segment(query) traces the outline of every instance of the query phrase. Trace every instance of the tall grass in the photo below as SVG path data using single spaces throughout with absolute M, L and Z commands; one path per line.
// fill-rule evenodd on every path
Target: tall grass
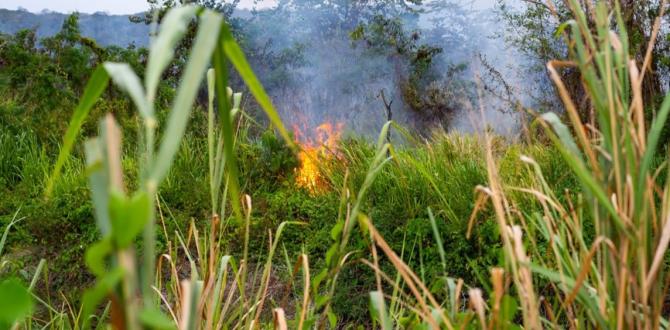
M 121 133 L 113 118 L 108 115 L 100 124 L 100 136 L 86 142 L 86 156 L 96 220 L 103 239 L 89 248 L 86 254 L 86 263 L 97 278 L 97 284 L 84 295 L 82 308 L 75 318 L 78 324 L 85 329 L 91 326 L 90 315 L 105 296 L 110 295 L 112 322 L 118 328 L 164 327 L 171 322 L 158 308 L 160 302 L 153 286 L 155 275 L 155 195 L 159 185 L 167 175 L 180 145 L 199 84 L 212 57 L 217 74 L 216 92 L 220 110 L 219 117 L 220 135 L 224 140 L 226 180 L 230 187 L 234 218 L 238 221 L 242 219 L 234 157 L 229 97 L 226 91 L 227 58 L 237 68 L 261 104 L 267 97 L 259 86 L 220 15 L 194 6 L 183 6 L 169 12 L 163 21 L 160 32 L 152 42 L 144 84 L 127 64 L 106 63 L 94 72 L 71 122 L 55 170 L 46 188 L 49 194 L 72 147 L 75 138 L 90 109 L 97 100 L 111 78 L 118 87 L 127 92 L 138 110 L 143 126 L 140 136 L 142 143 L 138 156 L 140 167 L 140 182 L 137 192 L 127 193 L 121 161 Z M 161 142 L 156 147 L 157 123 L 153 104 L 159 80 L 163 71 L 172 61 L 175 46 L 184 35 L 194 15 L 198 16 L 199 24 L 192 51 L 175 98 Z M 179 302 L 176 315 L 169 309 L 181 328 L 196 328 L 202 307 L 200 296 L 207 298 L 213 279 L 212 273 L 204 274 L 206 286 L 192 261 L 191 279 L 182 283 L 175 291 Z M 132 244 L 142 231 L 143 256 L 139 259 Z M 217 256 L 213 237 L 210 259 L 214 264 Z M 267 102 L 266 109 L 271 118 L 277 115 Z M 213 214 L 212 235 L 217 224 L 217 215 Z M 281 123 L 277 122 L 279 131 L 288 136 Z M 182 246 L 187 250 L 184 239 L 179 237 Z
M 670 222 L 668 218 L 668 183 L 656 180 L 665 166 L 654 169 L 651 162 L 659 156 L 658 141 L 670 110 L 670 96 L 666 98 L 647 129 L 642 94 L 642 78 L 650 60 L 646 58 L 641 67 L 628 53 L 628 37 L 617 1 L 611 9 L 599 1 L 592 17 L 587 17 L 580 3 L 574 0 L 568 2 L 574 18 L 563 25 L 572 56 L 571 62 L 552 61 L 546 65 L 565 105 L 570 125 L 566 126 L 552 113 L 544 114 L 540 120 L 582 186 L 582 193 L 568 192 L 567 203 L 558 199 L 562 192 L 551 191 L 535 161 L 527 156 L 522 158 L 536 178 L 533 186 L 515 188 L 533 196 L 544 210 L 538 213 L 527 213 L 508 198 L 495 169 L 494 159 L 488 146 L 489 186 L 486 192 L 496 212 L 505 248 L 506 265 L 522 307 L 524 327 L 539 328 L 547 325 L 574 328 L 624 328 L 655 329 L 668 327 L 665 316 L 668 275 L 664 260 L 670 238 Z M 562 67 L 573 67 L 579 70 L 596 120 L 596 127 L 581 121 L 574 104 L 557 71 Z M 587 232 L 591 224 L 594 232 Z
M 642 79 L 650 58 L 643 59 L 642 67 L 628 55 L 628 39 L 618 3 L 609 8 L 600 1 L 592 17 L 586 17 L 585 11 L 577 1 L 568 1 L 575 19 L 563 24 L 572 61 L 551 61 L 547 67 L 565 105 L 569 126 L 564 125 L 556 114 L 544 114 L 539 120 L 583 188 L 581 192 L 555 192 L 548 184 L 537 162 L 527 156 L 520 157 L 534 178 L 530 186 L 505 186 L 501 180 L 491 137 L 486 135 L 486 156 L 489 186 L 479 189 L 481 200 L 489 200 L 496 216 L 505 258 L 504 269 L 491 269 L 492 290 L 485 295 L 480 289 L 469 289 L 467 297 L 470 309 L 448 315 L 444 310 L 444 302 L 437 301 L 430 290 L 389 247 L 368 218 L 361 218 L 361 226 L 367 229 L 375 243 L 391 261 L 411 295 L 404 297 L 395 293 L 390 298 L 391 303 L 400 298 L 415 317 L 431 328 L 456 328 L 469 324 L 491 329 L 514 327 L 516 307 L 521 312 L 520 321 L 524 328 L 625 328 L 654 329 L 668 327 L 665 315 L 668 278 L 665 257 L 670 239 L 670 222 L 668 218 L 668 183 L 657 180 L 665 166 L 654 169 L 651 164 L 658 156 L 658 141 L 670 110 L 670 96 L 665 100 L 647 129 L 642 94 Z M 579 70 L 596 119 L 596 126 L 581 122 L 577 108 L 556 71 L 565 65 Z M 371 296 L 381 328 L 402 324 L 402 318 L 390 317 L 380 297 L 384 295 L 380 289 Z M 508 197 L 512 192 L 530 195 L 543 208 L 539 213 L 524 209 Z M 371 266 L 394 287 L 400 282 L 377 269 L 377 254 L 373 248 Z M 456 284 L 457 292 L 463 287 Z

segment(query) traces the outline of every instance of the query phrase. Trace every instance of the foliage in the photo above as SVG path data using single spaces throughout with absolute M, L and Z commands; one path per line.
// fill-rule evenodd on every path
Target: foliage
M 64 23 L 60 32 L 53 36 L 38 41 L 34 30 L 23 30 L 12 36 L 3 36 L 5 41 L 0 47 L 0 76 L 5 78 L 0 81 L 0 89 L 5 95 L 11 91 L 12 101 L 5 104 L 5 108 L 0 115 L 0 119 L 7 128 L 16 131 L 21 131 L 23 127 L 31 127 L 42 141 L 46 141 L 57 132 L 64 132 L 67 114 L 59 109 L 67 109 L 75 106 L 76 96 L 82 92 L 84 83 L 90 75 L 96 65 L 104 61 L 127 61 L 133 68 L 140 68 L 146 57 L 146 50 L 113 46 L 104 48 L 99 46 L 92 40 L 82 36 L 78 26 L 78 14 L 73 14 Z M 99 105 L 95 112 L 99 114 L 110 109 L 123 120 L 125 125 L 132 127 L 132 123 L 126 122 L 129 118 L 128 112 L 122 112 L 129 107 L 123 100 L 116 100 Z M 106 91 L 106 95 L 112 98 L 119 92 L 112 89 Z M 159 102 L 164 102 L 163 91 L 159 95 Z
M 565 28 L 564 23 L 572 19 L 571 2 L 567 0 L 556 1 L 549 4 L 536 1 L 522 1 L 520 8 L 509 1 L 498 0 L 499 11 L 506 24 L 505 34 L 501 33 L 509 44 L 528 57 L 531 68 L 542 72 L 547 61 L 555 59 L 567 59 L 574 56 L 567 44 L 569 27 Z M 652 33 L 656 24 L 667 25 L 667 12 L 660 9 L 661 1 L 652 0 L 614 2 L 609 5 L 614 11 L 614 3 L 620 4 L 623 20 L 622 24 L 626 29 L 630 45 L 628 52 L 640 67 L 647 59 L 647 45 L 652 44 L 649 68 L 651 69 L 644 77 L 643 97 L 646 103 L 650 105 L 650 110 L 659 106 L 663 91 L 667 89 L 667 84 L 662 77 L 667 76 L 669 68 L 666 64 L 668 49 L 668 32 L 661 28 L 657 34 Z M 588 109 L 588 92 L 582 89 L 580 71 L 568 68 L 560 72 L 566 87 L 577 101 L 581 109 Z M 551 84 L 546 75 L 539 77 L 541 87 L 530 91 L 548 111 L 560 110 L 561 104 L 554 93 L 546 93 Z M 594 6 L 585 1 L 578 1 L 585 11 L 587 25 L 593 30 L 597 24 Z M 592 120 L 589 113 L 585 111 L 579 113 L 583 121 Z M 646 119 L 651 121 L 652 113 L 648 111 Z M 617 25 L 612 21 L 611 26 Z
M 413 111 L 418 122 L 425 126 L 429 126 L 439 124 L 449 128 L 452 118 L 464 104 L 470 104 L 474 102 L 474 97 L 469 96 L 474 93 L 474 88 L 460 77 L 468 65 L 462 64 L 452 64 L 445 67 L 440 56 L 445 50 L 442 46 L 438 47 L 428 42 L 419 29 L 410 30 L 407 26 L 409 20 L 403 15 L 392 16 L 377 14 L 364 20 L 354 29 L 350 33 L 350 37 L 355 45 L 362 44 L 369 56 L 379 56 L 390 62 L 397 91 L 392 89 L 392 94 L 398 94 L 403 104 Z M 431 4 L 430 11 L 436 13 L 442 12 L 443 8 L 436 4 Z M 428 33 L 436 34 L 441 27 L 436 24 L 435 28 Z M 449 40 L 446 45 L 455 46 L 450 44 L 454 40 Z M 456 51 L 447 56 L 455 56 Z M 440 40 L 440 45 L 445 44 Z

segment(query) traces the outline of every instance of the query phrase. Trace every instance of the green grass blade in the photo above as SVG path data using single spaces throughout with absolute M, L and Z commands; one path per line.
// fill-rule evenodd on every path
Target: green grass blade
M 120 63 L 106 62 L 103 65 L 109 75 L 117 87 L 128 93 L 140 113 L 145 120 L 154 120 L 154 110 L 150 103 L 147 101 L 144 89 L 139 78 L 127 63 Z
M 386 309 L 383 293 L 379 291 L 373 291 L 369 293 L 370 297 L 371 310 L 375 313 L 379 320 L 380 324 L 380 328 L 383 330 L 389 330 L 393 329 L 393 324 Z
M 231 113 L 231 109 L 227 90 L 228 78 L 227 65 L 225 56 L 222 47 L 217 47 L 214 54 L 215 76 L 216 81 L 214 85 L 216 92 L 216 97 L 218 104 L 220 113 L 221 135 L 223 141 L 224 153 L 223 165 L 228 169 L 225 173 L 231 197 L 231 205 L 233 210 L 235 221 L 238 225 L 242 223 L 242 214 L 240 206 L 238 168 L 234 150 L 234 136 Z
M 15 213 L 12 219 L 5 229 L 3 233 L 2 237 L 0 240 L 0 256 L 1 258 L 2 254 L 9 232 L 14 225 L 23 219 L 24 218 L 17 219 L 18 214 L 20 210 L 20 209 L 15 212 Z
M 436 242 L 441 262 L 445 276 L 447 271 L 446 254 L 444 250 L 444 247 L 441 236 L 437 227 L 437 223 L 430 207 L 428 209 L 428 213 L 431 225 Z
M 654 120 L 648 134 L 647 143 L 640 169 L 641 169 L 638 186 L 641 187 L 646 179 L 646 174 L 651 166 L 653 160 L 657 149 L 661 134 L 668 118 L 670 111 L 670 93 L 665 98 L 661 106 L 657 116 Z
M 171 62 L 174 57 L 175 47 L 187 31 L 189 24 L 199 8 L 195 6 L 187 5 L 170 10 L 161 23 L 160 32 L 152 44 L 148 59 L 145 82 L 147 97 L 150 103 L 155 99 L 156 91 L 161 79 L 162 74 L 165 69 Z
M 33 275 L 31 282 L 28 288 L 29 291 L 32 291 L 37 283 L 37 281 L 39 278 L 46 263 L 46 259 L 40 259 L 40 260 L 34 274 Z
M 109 201 L 108 176 L 105 170 L 105 162 L 102 149 L 99 138 L 94 138 L 88 140 L 85 144 L 86 172 L 88 173 L 90 190 L 91 190 L 91 198 L 94 209 L 96 222 L 103 237 L 105 237 L 111 233 L 111 226 L 109 217 L 108 204 Z
M 153 168 L 150 175 L 151 180 L 157 185 L 167 174 L 178 150 L 185 131 L 196 94 L 208 65 L 212 52 L 215 47 L 221 25 L 223 20 L 221 16 L 211 11 L 205 11 L 201 16 L 201 20 L 192 51 L 178 90 L 176 99 L 171 110 L 164 136 Z
M 575 279 L 564 276 L 557 272 L 533 263 L 528 263 L 527 265 L 533 273 L 537 274 L 556 284 L 560 285 L 565 292 L 571 292 L 575 287 L 576 283 Z M 598 298 L 589 294 L 587 287 L 583 286 L 578 290 L 578 298 L 581 303 L 590 310 L 598 323 L 603 329 L 607 328 L 605 320 L 600 313 L 597 299 Z M 596 291 L 592 287 L 590 291 Z
M 541 118 L 551 125 L 556 134 L 565 147 L 569 150 L 572 154 L 577 155 L 582 159 L 582 154 L 574 140 L 571 133 L 569 129 L 560 119 L 554 112 L 549 112 L 542 115 L 541 114 Z
M 235 40 L 229 28 L 224 25 L 222 29 L 223 50 L 227 57 L 236 69 L 249 88 L 251 93 L 269 118 L 271 122 L 277 129 L 286 142 L 290 147 L 295 148 L 294 144 L 288 132 L 285 128 L 269 97 L 261 84 L 253 72 L 241 49 Z
M 393 122 L 389 121 L 384 124 L 380 133 L 378 137 L 377 144 L 377 149 L 381 149 L 387 141 L 386 140 L 390 128 Z
M 549 134 L 554 141 L 557 148 L 567 163 L 583 185 L 598 200 L 599 204 L 605 208 L 616 226 L 628 235 L 632 235 L 625 226 L 619 215 L 600 184 L 593 176 L 583 161 L 579 150 L 568 130 L 566 126 L 562 124 L 556 115 L 552 113 L 548 113 L 540 117 L 551 125 L 556 135 Z
M 63 144 L 60 151 L 53 171 L 47 182 L 45 193 L 49 197 L 58 178 L 64 165 L 72 150 L 76 138 L 80 130 L 92 107 L 96 103 L 107 86 L 109 81 L 109 75 L 103 67 L 99 66 L 93 73 L 86 87 L 78 105 L 75 110 L 64 138 Z
M 217 195 L 215 191 L 215 170 L 214 172 L 215 164 L 215 155 L 214 151 L 215 135 L 214 124 L 215 118 L 214 113 L 215 73 L 214 69 L 209 69 L 207 73 L 208 106 L 208 132 L 207 136 L 208 144 L 208 158 L 210 189 L 210 196 L 211 200 L 212 214 L 216 213 Z

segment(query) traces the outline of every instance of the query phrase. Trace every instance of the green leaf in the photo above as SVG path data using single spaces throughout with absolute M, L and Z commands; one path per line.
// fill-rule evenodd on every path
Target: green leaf
M 93 274 L 97 276 L 102 276 L 106 271 L 106 258 L 113 251 L 111 241 L 108 237 L 108 239 L 104 239 L 93 244 L 88 248 L 85 254 L 85 262 Z
M 516 300 L 509 295 L 504 295 L 502 299 L 501 306 L 500 314 L 503 322 L 512 322 L 517 312 L 518 308 L 518 304 Z
M 216 98 L 219 106 L 221 135 L 224 151 L 224 163 L 226 171 L 226 181 L 228 185 L 231 203 L 233 210 L 235 223 L 239 225 L 242 221 L 242 217 L 240 205 L 238 169 L 236 157 L 233 144 L 234 138 L 234 134 L 229 97 L 233 91 L 227 88 L 228 82 L 228 66 L 223 52 L 222 47 L 217 47 L 214 53 L 215 81 Z
M 551 137 L 554 141 L 559 151 L 572 170 L 579 179 L 581 183 L 599 202 L 609 213 L 614 224 L 627 235 L 630 237 L 632 236 L 631 232 L 625 226 L 620 216 L 608 198 L 602 187 L 584 163 L 583 158 L 568 129 L 554 113 L 546 113 L 541 117 L 551 125 L 561 143 L 558 143 L 555 136 Z
M 572 25 L 575 23 L 574 20 L 569 20 L 559 25 L 554 34 L 555 39 L 556 38 L 559 38 L 563 32 L 564 32 L 567 27 Z
M 384 146 L 386 144 L 389 130 L 393 122 L 391 121 L 387 121 L 383 126 L 378 136 L 377 145 L 377 150 L 381 150 Z
M 573 155 L 578 156 L 582 160 L 582 154 L 576 144 L 568 127 L 562 123 L 560 119 L 554 112 L 549 112 L 542 115 L 541 114 L 541 118 L 551 125 L 553 129 L 563 144 Z
M 440 258 L 441 263 L 445 274 L 447 273 L 447 269 L 446 254 L 444 250 L 444 245 L 441 236 L 439 232 L 435 218 L 430 207 L 428 207 L 428 213 L 435 240 Z
M 147 193 L 140 191 L 129 200 L 124 194 L 117 191 L 111 191 L 109 205 L 113 240 L 117 247 L 122 249 L 128 247 L 140 233 L 151 216 L 151 205 Z
M 602 328 L 607 328 L 605 319 L 602 316 L 599 309 L 599 304 L 598 297 L 589 295 L 588 291 L 596 292 L 596 290 L 584 282 L 579 289 L 577 295 L 579 301 L 590 313 Z M 575 279 L 564 275 L 531 262 L 527 264 L 531 271 L 559 285 L 559 286 L 566 294 L 575 288 L 576 283 Z
M 653 121 L 647 137 L 647 145 L 640 168 L 640 174 L 638 186 L 641 187 L 646 183 L 646 175 L 656 154 L 657 147 L 663 130 L 666 126 L 666 122 L 670 113 L 670 94 L 665 97 L 665 98 L 656 117 Z
M 53 171 L 47 182 L 45 192 L 48 197 L 50 195 L 64 165 L 72 150 L 76 138 L 80 130 L 92 107 L 96 103 L 107 86 L 109 81 L 109 77 L 105 69 L 100 65 L 93 73 L 87 84 L 79 103 L 75 110 L 63 140 L 63 144 L 60 151 Z
M 32 297 L 26 288 L 21 283 L 17 278 L 10 278 L 0 282 L 0 323 L 11 324 L 28 316 L 32 313 L 33 307 L 33 302 Z
M 315 298 L 315 308 L 318 309 L 322 307 L 327 303 L 330 301 L 330 297 L 326 295 L 320 295 Z
M 244 54 L 234 38 L 228 26 L 223 24 L 221 35 L 223 44 L 223 49 L 225 54 L 236 69 L 258 103 L 289 146 L 295 148 L 294 144 L 283 124 L 269 97 L 261 84 L 253 72 Z
M 153 308 L 141 310 L 139 317 L 143 325 L 150 329 L 167 330 L 177 329 L 175 322 L 171 319 L 166 316 L 160 310 Z
M 369 293 L 370 297 L 370 304 L 373 318 L 379 319 L 381 330 L 388 330 L 393 329 L 393 324 L 390 318 L 386 309 L 384 298 L 382 292 L 378 291 L 373 291 Z
M 337 317 L 333 311 L 329 310 L 327 313 L 327 315 L 329 323 L 331 329 L 335 329 L 337 325 Z
M 318 293 L 320 284 L 326 277 L 328 274 L 328 270 L 329 269 L 325 268 L 323 270 L 312 279 L 312 288 L 314 292 Z
M 96 223 L 103 237 L 107 237 L 111 232 L 111 226 L 109 218 L 108 203 L 109 199 L 108 184 L 108 175 L 105 169 L 103 150 L 99 138 L 93 138 L 86 141 L 85 146 L 86 170 L 89 180 L 89 184 L 91 192 L 91 199 L 94 207 Z
M 333 227 L 330 232 L 331 238 L 333 240 L 338 240 L 342 231 L 344 226 L 344 222 L 342 221 L 338 221 Z
M 332 260 L 331 260 L 333 257 L 338 251 L 339 244 L 335 243 L 327 250 L 325 260 L 327 265 L 331 265 Z
M 190 57 L 178 88 L 176 99 L 171 109 L 163 139 L 151 175 L 152 180 L 158 185 L 168 172 L 186 129 L 190 114 L 196 94 L 208 65 L 213 50 L 215 46 L 223 19 L 219 14 L 207 10 L 201 15 L 201 19 Z
M 145 120 L 154 119 L 154 111 L 152 106 L 147 100 L 144 89 L 140 80 L 130 66 L 126 63 L 120 63 L 106 62 L 103 65 L 107 72 L 114 82 L 117 87 L 129 94 L 130 97 L 139 111 L 141 115 Z
M 180 6 L 169 11 L 162 21 L 158 36 L 152 42 L 148 59 L 145 80 L 145 84 L 148 102 L 153 102 L 163 72 L 173 59 L 176 45 L 182 38 L 187 31 L 189 23 L 191 22 L 198 8 L 192 5 Z
M 2 238 L 0 238 L 0 256 L 2 256 L 2 253 L 8 236 L 9 232 L 14 225 L 23 219 L 24 218 L 18 219 L 17 218 L 18 213 L 19 215 L 19 211 L 17 210 L 13 217 L 12 221 L 7 225 L 3 233 Z
M 116 268 L 105 274 L 102 278 L 98 279 L 95 286 L 86 290 L 82 297 L 82 317 L 80 318 L 84 324 L 81 328 L 85 329 L 89 328 L 85 325 L 89 322 L 91 315 L 97 306 L 105 297 L 111 293 L 113 289 L 121 280 L 123 276 L 123 270 L 120 268 Z

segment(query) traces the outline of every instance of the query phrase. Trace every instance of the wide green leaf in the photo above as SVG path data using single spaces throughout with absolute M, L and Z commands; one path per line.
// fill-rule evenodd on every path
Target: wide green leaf
M 132 100 L 142 116 L 146 120 L 154 120 L 154 113 L 153 106 L 147 100 L 143 86 L 139 78 L 127 63 L 119 63 L 107 62 L 103 64 L 105 69 L 117 87 L 126 92 Z
M 146 326 L 147 329 L 166 330 L 171 330 L 177 328 L 175 322 L 171 319 L 166 316 L 159 310 L 155 308 L 149 308 L 141 311 L 139 317 L 142 324 Z
M 375 318 L 379 320 L 381 330 L 388 330 L 393 329 L 393 325 L 386 308 L 383 293 L 379 291 L 373 291 L 369 293 L 370 297 L 370 305 L 372 314 L 374 319 Z
M 108 175 L 105 169 L 105 163 L 103 155 L 103 149 L 99 138 L 94 138 L 86 141 L 85 146 L 86 170 L 89 180 L 89 185 L 91 192 L 91 197 L 94 207 L 96 223 L 103 237 L 108 236 L 111 232 L 111 227 L 109 218 L 108 205 L 109 196 L 108 187 Z
M 113 239 L 117 248 L 125 248 L 129 246 L 139 234 L 151 217 L 151 206 L 148 194 L 142 191 L 138 193 L 130 199 L 120 192 L 116 191 L 111 192 L 109 206 Z
M 174 58 L 175 48 L 178 43 L 187 31 L 189 25 L 197 11 L 198 7 L 191 5 L 187 5 L 170 10 L 162 20 L 158 36 L 152 42 L 148 59 L 145 80 L 145 84 L 148 102 L 153 102 L 163 72 Z
M 201 15 L 199 27 L 191 54 L 178 89 L 176 99 L 172 107 L 163 139 L 153 169 L 149 175 L 156 185 L 166 176 L 185 132 L 194 100 L 216 43 L 223 20 L 220 15 L 208 10 Z
M 13 324 L 14 322 L 26 317 L 32 313 L 33 307 L 33 301 L 31 296 L 27 289 L 22 285 L 18 279 L 14 278 L 10 278 L 0 282 L 0 326 Z
M 106 258 L 113 250 L 111 240 L 107 238 L 90 245 L 85 254 L 85 262 L 88 267 L 94 275 L 99 276 L 103 276 L 106 271 Z

